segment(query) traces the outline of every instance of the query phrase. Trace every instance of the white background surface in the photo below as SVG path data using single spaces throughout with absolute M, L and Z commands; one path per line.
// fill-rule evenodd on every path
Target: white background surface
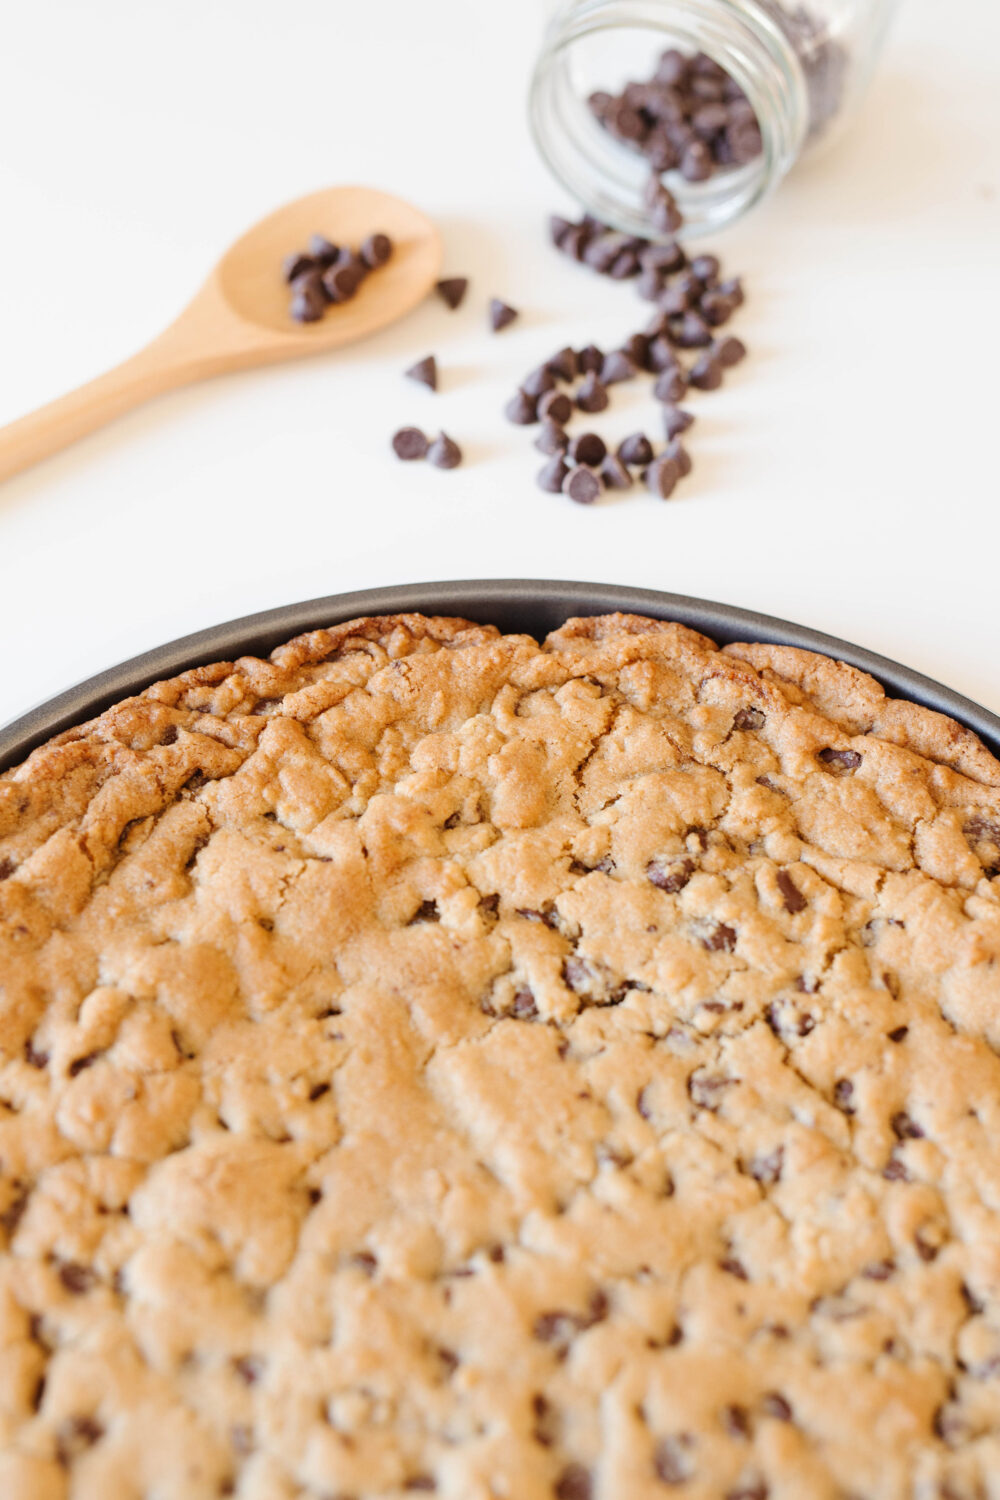
M 730 270 L 746 273 L 750 299 L 737 326 L 753 353 L 719 394 L 696 397 L 695 472 L 669 505 L 639 491 L 586 510 L 536 490 L 530 431 L 506 426 L 499 410 L 521 375 L 565 342 L 615 344 L 648 316 L 633 292 L 567 263 L 546 245 L 543 215 L 565 205 L 534 155 L 527 131 L 524 90 L 545 14 L 541 1 L 296 0 L 294 7 L 256 0 L 37 0 L 4 7 L 0 62 L 0 422 L 10 420 L 128 355 L 175 315 L 227 241 L 280 202 L 331 182 L 368 182 L 410 197 L 443 225 L 449 274 L 469 274 L 474 287 L 457 315 L 433 299 L 402 325 L 339 355 L 219 380 L 160 400 L 0 490 L 0 723 L 84 676 L 169 638 L 258 608 L 375 584 L 476 576 L 566 577 L 658 587 L 756 608 L 832 632 L 912 665 L 1000 710 L 1000 484 L 1000 145 L 1000 6 L 988 0 L 905 0 L 865 114 L 839 147 L 797 173 L 768 205 L 715 243 Z M 445 428 L 465 446 L 467 464 L 451 474 L 395 462 L 386 440 L 402 422 Z M 600 428 L 613 437 L 655 420 L 649 395 L 621 387 Z M 484 333 L 484 302 L 496 293 L 524 310 L 520 322 L 496 339 Z M 404 366 L 434 350 L 444 373 L 438 396 L 400 378 Z

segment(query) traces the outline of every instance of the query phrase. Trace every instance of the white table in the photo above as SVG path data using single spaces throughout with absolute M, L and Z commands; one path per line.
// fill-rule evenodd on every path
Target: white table
M 298 1 L 294 8 L 256 0 L 134 5 L 122 0 L 37 0 L 6 12 L 0 62 L 0 328 L 0 421 L 9 420 L 124 357 L 170 319 L 232 236 L 278 203 L 329 182 L 370 182 L 411 197 L 441 222 L 449 272 L 474 278 L 467 306 L 452 316 L 434 298 L 402 325 L 345 354 L 225 379 L 164 398 L 0 490 L 0 723 L 84 676 L 167 639 L 229 617 L 301 598 L 384 583 L 476 576 L 566 577 L 652 586 L 747 606 L 812 625 L 895 657 L 1000 710 L 997 613 L 1000 588 L 998 345 L 1000 302 L 1000 114 L 996 92 L 1000 10 L 991 0 L 951 0 L 907 0 L 863 120 L 839 148 L 797 173 L 770 204 L 717 242 L 729 269 L 745 273 L 751 296 L 738 326 L 754 353 L 721 393 L 698 398 L 694 475 L 669 505 L 639 491 L 588 511 L 536 490 L 530 431 L 506 426 L 499 411 L 520 375 L 565 342 L 615 343 L 647 315 L 633 292 L 568 264 L 547 246 L 542 219 L 564 204 L 531 149 L 523 96 L 545 9 L 535 0 L 484 8 L 466 0 Z M 449 430 L 465 447 L 467 464 L 453 473 L 397 464 L 387 449 L 390 432 L 408 421 Z M 601 427 L 615 436 L 654 420 L 649 396 L 622 387 Z M 523 309 L 520 322 L 496 339 L 485 332 L 484 301 L 495 293 Z M 403 367 L 434 350 L 444 373 L 438 396 L 400 378 Z

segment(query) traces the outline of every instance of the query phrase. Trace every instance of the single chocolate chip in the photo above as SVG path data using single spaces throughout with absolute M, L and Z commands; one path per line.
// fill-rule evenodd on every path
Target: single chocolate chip
M 553 391 L 555 386 L 555 377 L 545 364 L 531 371 L 522 383 L 521 389 L 530 397 L 537 398 Z
M 570 471 L 569 467 L 561 453 L 557 453 L 537 472 L 536 481 L 540 488 L 551 493 L 558 493 L 562 491 L 564 483 Z
M 570 221 L 559 215 L 553 214 L 548 217 L 548 229 L 550 240 L 555 246 L 559 247 L 564 236 L 576 226 Z
M 580 375 L 599 374 L 603 366 L 604 358 L 603 352 L 596 345 L 592 344 L 578 351 L 576 355 L 577 370 Z
M 691 272 L 707 287 L 717 284 L 720 271 L 720 260 L 713 254 L 701 254 L 691 260 L 690 265 Z
M 692 461 L 688 452 L 679 439 L 674 438 L 663 451 L 661 457 L 669 459 L 676 463 L 681 477 L 686 477 L 692 470 Z
M 854 771 L 861 765 L 862 759 L 861 755 L 857 752 L 849 750 L 839 750 L 832 748 L 826 748 L 818 752 L 818 758 L 833 774 L 844 775 Z
M 740 709 L 733 718 L 733 730 L 744 732 L 756 732 L 763 728 L 766 722 L 766 716 L 760 709 L 751 706 Z
M 396 432 L 392 439 L 392 447 L 397 457 L 405 461 L 413 461 L 425 458 L 429 447 L 428 439 L 424 433 L 415 427 L 404 427 Z
M 689 428 L 695 420 L 693 413 L 683 409 L 666 403 L 663 410 L 663 422 L 665 435 L 668 441 L 671 441 Z
M 672 404 L 682 400 L 688 390 L 688 378 L 680 367 L 675 365 L 662 371 L 658 376 L 653 387 L 653 394 L 661 402 Z
M 692 1460 L 684 1449 L 692 1445 L 692 1437 L 686 1433 L 676 1437 L 666 1437 L 657 1444 L 654 1454 L 653 1465 L 656 1476 L 663 1483 L 672 1486 L 684 1485 L 693 1475 Z
M 637 254 L 632 250 L 623 250 L 612 264 L 608 272 L 609 277 L 614 280 L 625 280 L 639 274 L 639 263 Z
M 644 467 L 653 461 L 653 448 L 647 437 L 642 432 L 636 432 L 626 437 L 619 445 L 617 451 L 618 458 L 624 463 L 634 467 Z
M 755 1157 L 750 1163 L 748 1169 L 750 1176 L 763 1186 L 773 1185 L 781 1179 L 784 1153 L 783 1147 L 779 1146 L 768 1154 Z
M 734 306 L 730 299 L 716 290 L 709 290 L 701 298 L 698 307 L 700 314 L 711 327 L 719 327 L 726 323 L 733 314 Z
M 310 323 L 318 321 L 323 317 L 327 299 L 318 291 L 312 288 L 297 290 L 291 301 L 289 311 L 292 319 L 301 323 Z
M 691 114 L 691 124 L 696 133 L 708 143 L 720 131 L 725 129 L 730 121 L 730 113 L 725 104 L 720 101 L 705 102 Z
M 530 1019 L 538 1014 L 537 1007 L 534 997 L 531 991 L 527 989 L 522 989 L 515 994 L 511 1005 L 511 1015 L 518 1019 Z
M 607 452 L 606 444 L 598 434 L 587 432 L 577 436 L 570 442 L 569 455 L 576 464 L 583 464 L 589 467 L 598 467 L 603 461 Z
M 889 1040 L 895 1044 L 903 1042 L 908 1034 L 909 1026 L 903 1025 L 892 1030 L 887 1034 Z
M 579 504 L 592 504 L 598 497 L 601 490 L 601 481 L 591 470 L 583 466 L 578 466 L 569 471 L 565 477 L 562 488 L 564 493 Z
M 711 330 L 700 314 L 692 309 L 685 313 L 681 319 L 678 327 L 671 330 L 675 342 L 682 348 L 707 348 L 712 342 Z
M 579 409 L 589 414 L 594 414 L 606 409 L 609 404 L 609 400 L 605 387 L 595 374 L 591 373 L 586 376 L 576 393 L 576 404 Z
M 593 1492 L 592 1480 L 589 1471 L 577 1463 L 572 1463 L 563 1469 L 556 1481 L 554 1489 L 555 1500 L 592 1500 Z
M 738 935 L 734 929 L 723 923 L 718 923 L 709 935 L 703 939 L 702 945 L 710 951 L 734 952 Z
M 93 1271 L 81 1264 L 67 1261 L 60 1263 L 58 1273 L 59 1279 L 65 1289 L 73 1295 L 83 1295 L 94 1285 L 97 1279 Z
M 797 914 L 806 909 L 808 903 L 786 870 L 779 870 L 776 874 L 776 882 L 783 899 L 783 903 L 787 912 L 791 914 Z
M 723 383 L 723 368 L 721 360 L 712 350 L 706 350 L 697 359 L 689 372 L 689 382 L 694 388 L 706 391 L 717 390 Z
M 568 346 L 559 351 L 547 361 L 548 367 L 556 379 L 567 382 L 574 380 L 578 372 L 577 356 L 574 350 Z
M 426 457 L 430 463 L 442 469 L 454 469 L 462 463 L 462 452 L 458 445 L 443 431 L 428 448 Z
M 547 454 L 554 454 L 566 451 L 569 445 L 569 438 L 559 421 L 548 416 L 543 419 L 541 431 L 535 442 L 535 447 L 540 451 Z
M 572 402 L 567 393 L 551 390 L 543 394 L 539 400 L 537 408 L 538 414 L 543 420 L 548 419 L 558 424 L 563 424 L 570 420 L 573 409 Z
M 323 267 L 332 265 L 340 253 L 340 248 L 323 235 L 317 233 L 310 236 L 307 248 L 309 254 L 316 263 Z
M 634 378 L 637 373 L 637 366 L 631 355 L 622 349 L 610 352 L 605 358 L 600 373 L 601 382 L 606 386 L 611 384 L 623 382 Z
M 711 153 L 705 142 L 695 139 L 685 147 L 681 161 L 680 172 L 686 181 L 694 183 L 705 181 L 712 175 L 713 166 Z
M 630 336 L 622 346 L 624 352 L 631 358 L 637 369 L 645 368 L 649 345 L 649 339 L 644 333 L 637 333 Z
M 519 389 L 503 409 L 508 420 L 517 425 L 530 425 L 538 420 L 537 402 L 523 390 Z
M 721 365 L 726 368 L 732 367 L 742 361 L 746 357 L 747 351 L 745 344 L 738 338 L 730 336 L 719 341 L 714 347 L 716 357 Z
M 639 276 L 636 285 L 636 290 L 641 299 L 658 303 L 664 292 L 664 281 L 661 273 L 654 270 L 643 270 Z
M 668 194 L 667 198 L 658 200 L 650 211 L 650 220 L 655 230 L 664 236 L 671 236 L 676 233 L 683 223 L 683 217 L 673 199 Z M 682 162 L 687 159 L 690 146 L 686 151 Z
M 330 301 L 336 304 L 350 300 L 356 293 L 363 279 L 363 273 L 356 265 L 349 263 L 338 263 L 325 271 L 323 277 L 323 286 Z
M 460 277 L 456 278 L 447 278 L 436 282 L 436 290 L 449 309 L 456 310 L 463 301 L 469 285 L 468 278 Z
M 852 1080 L 840 1079 L 835 1082 L 833 1089 L 833 1101 L 836 1107 L 846 1114 L 855 1114 L 855 1109 L 853 1104 L 854 1088 Z
M 310 256 L 299 252 L 295 252 L 285 257 L 282 263 L 282 272 L 286 283 L 293 283 L 297 278 L 306 273 L 315 271 L 317 268 L 315 260 Z
M 645 480 L 648 488 L 661 499 L 666 499 L 671 496 L 680 477 L 679 467 L 674 460 L 660 456 L 646 469 Z
M 614 455 L 608 454 L 601 467 L 601 476 L 605 486 L 609 490 L 624 490 L 630 488 L 633 483 L 633 477 L 623 462 Z
M 569 227 L 559 242 L 559 249 L 565 254 L 578 261 L 582 261 L 587 245 L 591 237 L 590 233 L 583 225 Z
M 627 237 L 613 230 L 606 233 L 598 233 L 588 243 L 583 253 L 583 262 L 602 274 L 607 274 L 622 251 Z
M 741 279 L 737 277 L 721 281 L 715 289 L 730 300 L 735 308 L 741 306 L 745 300 L 745 295 Z
M 433 355 L 429 355 L 408 368 L 405 372 L 406 377 L 425 385 L 433 391 L 437 391 L 437 369 L 436 360 Z
M 390 259 L 393 247 L 392 242 L 388 236 L 381 232 L 376 232 L 366 238 L 363 242 L 360 249 L 360 257 L 366 266 L 373 269 L 382 266 Z
M 517 311 L 513 308 L 499 299 L 492 298 L 489 305 L 489 319 L 492 332 L 498 332 L 510 325 L 518 316 Z
M 659 310 L 668 318 L 682 317 L 691 307 L 691 298 L 689 293 L 683 285 L 676 283 L 664 291 L 658 303 Z
M 648 352 L 647 364 L 652 372 L 658 373 L 677 367 L 677 357 L 676 352 L 669 338 L 663 335 L 659 335 L 651 340 Z
M 656 80 L 674 88 L 687 80 L 690 66 L 690 59 L 675 47 L 662 52 L 655 75 Z

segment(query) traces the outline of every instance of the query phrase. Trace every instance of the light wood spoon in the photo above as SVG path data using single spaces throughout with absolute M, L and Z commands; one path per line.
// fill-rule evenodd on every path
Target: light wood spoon
M 381 329 L 417 306 L 439 277 L 443 253 L 439 233 L 429 219 L 405 201 L 366 187 L 336 187 L 314 193 L 283 206 L 248 230 L 222 257 L 198 293 L 172 325 L 133 357 L 62 397 L 0 430 L 0 481 L 15 475 L 161 392 L 225 372 L 331 350 Z M 290 291 L 283 281 L 281 263 L 286 254 L 305 248 L 310 235 L 317 232 L 355 248 L 376 230 L 389 234 L 395 248 L 389 262 L 371 273 L 352 300 L 329 307 L 320 322 L 298 324 L 289 317 Z

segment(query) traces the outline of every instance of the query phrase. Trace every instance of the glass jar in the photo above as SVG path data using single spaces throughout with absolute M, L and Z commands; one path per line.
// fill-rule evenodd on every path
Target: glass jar
M 834 135 L 856 110 L 878 56 L 897 0 L 563 0 L 550 21 L 530 89 L 530 116 L 536 144 L 554 175 L 592 215 L 622 231 L 657 238 L 642 197 L 653 165 L 678 201 L 689 234 L 721 228 L 760 201 L 779 183 L 805 149 Z M 746 121 L 734 155 L 723 130 L 710 149 L 725 159 L 700 181 L 689 181 L 656 153 L 672 157 L 690 122 L 687 97 L 678 105 L 675 70 L 692 57 L 705 80 L 697 86 L 709 103 L 715 88 Z

